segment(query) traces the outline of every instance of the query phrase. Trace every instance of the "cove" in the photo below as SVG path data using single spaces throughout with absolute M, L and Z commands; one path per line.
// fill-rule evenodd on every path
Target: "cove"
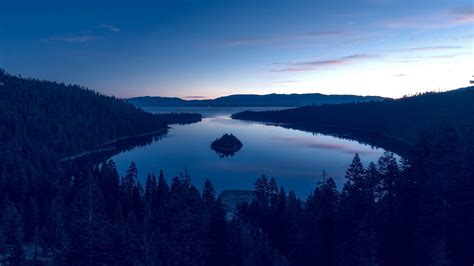
M 203 120 L 197 123 L 182 125 L 173 125 L 166 134 L 150 144 L 122 152 L 112 157 L 117 165 L 119 173 L 122 177 L 131 161 L 136 162 L 139 172 L 140 182 L 144 185 L 148 172 L 157 174 L 162 169 L 168 182 L 173 177 L 185 171 L 191 176 L 193 184 L 201 188 L 206 178 L 210 179 L 218 192 L 228 189 L 248 190 L 253 188 L 254 181 L 263 174 L 276 179 L 277 183 L 284 186 L 286 190 L 294 190 L 298 196 L 305 198 L 314 188 L 317 181 L 321 179 L 321 171 L 326 171 L 329 176 L 333 177 L 340 189 L 344 182 L 344 173 L 354 156 L 357 152 L 366 166 L 371 161 L 376 162 L 383 153 L 384 149 L 345 138 L 271 125 L 231 119 L 230 114 L 245 110 L 267 110 L 273 108 L 223 107 L 188 107 L 184 108 L 174 107 L 153 107 L 144 110 L 154 113 L 181 112 L 191 112 L 203 114 Z M 233 133 L 244 145 L 234 156 L 224 157 L 220 156 L 210 148 L 211 142 L 226 133 Z

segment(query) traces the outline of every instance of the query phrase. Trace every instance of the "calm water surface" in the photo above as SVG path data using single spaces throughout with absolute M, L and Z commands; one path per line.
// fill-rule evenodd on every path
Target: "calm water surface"
M 274 177 L 278 183 L 284 186 L 286 190 L 293 189 L 300 197 L 305 197 L 313 190 L 316 183 L 320 178 L 323 170 L 333 177 L 340 189 L 344 181 L 344 172 L 357 152 L 365 164 L 378 159 L 384 153 L 383 149 L 361 144 L 356 141 L 341 139 L 327 135 L 315 134 L 281 127 L 231 119 L 230 114 L 244 110 L 264 110 L 273 108 L 209 108 L 205 107 L 183 108 L 156 107 L 145 109 L 150 112 L 197 112 L 203 114 L 204 118 L 201 122 L 193 124 L 172 126 L 168 134 L 150 145 L 118 154 L 112 158 L 117 164 L 119 172 L 122 176 L 132 160 L 138 165 L 140 181 L 144 184 L 146 176 L 149 172 L 158 174 L 162 168 L 168 181 L 174 176 L 183 172 L 186 166 L 194 184 L 201 189 L 206 178 L 210 179 L 218 191 L 226 189 L 252 189 L 255 179 L 264 174 L 268 177 Z M 231 133 L 240 139 L 244 147 L 232 157 L 221 158 L 210 147 L 210 143 L 225 133 Z

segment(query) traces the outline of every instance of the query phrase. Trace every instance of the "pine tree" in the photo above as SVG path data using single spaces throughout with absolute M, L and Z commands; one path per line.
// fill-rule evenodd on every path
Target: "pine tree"
M 117 171 L 115 162 L 112 160 L 110 160 L 101 164 L 100 173 L 96 176 L 98 176 L 98 181 L 99 187 L 102 192 L 104 199 L 104 203 L 108 219 L 113 219 L 113 214 L 116 200 L 119 200 L 120 194 L 120 180 L 119 175 Z
M 337 220 L 339 248 L 338 253 L 341 254 L 338 258 L 340 263 L 345 264 L 362 264 L 373 265 L 375 261 L 375 226 L 373 221 L 375 200 L 373 191 L 376 180 L 373 175 L 378 176 L 374 170 L 374 164 L 369 164 L 370 172 L 365 170 L 357 153 L 347 171 L 345 176 L 347 180 L 341 194 L 337 217 Z M 369 177 L 368 173 L 372 174 Z
M 381 183 L 380 182 L 380 175 L 377 168 L 376 164 L 372 162 L 370 162 L 365 172 L 365 183 L 364 187 L 366 188 L 366 193 L 377 202 L 379 201 L 383 194 L 383 188 Z
M 272 209 L 276 207 L 277 202 L 278 188 L 277 184 L 274 178 L 272 177 L 271 177 L 269 182 L 268 185 L 269 201 L 272 208 Z
M 345 173 L 345 177 L 347 180 L 347 184 L 354 187 L 352 188 L 354 189 L 360 189 L 360 185 L 364 184 L 363 183 L 364 175 L 364 168 L 362 163 L 358 154 L 356 153 L 351 163 Z
M 105 263 L 111 259 L 107 256 L 110 246 L 111 241 L 108 237 L 110 234 L 106 231 L 109 227 L 104 214 L 104 203 L 102 195 L 97 183 L 97 178 L 90 174 L 86 174 L 85 178 L 80 180 L 83 182 L 79 184 L 79 187 L 73 201 L 71 223 L 71 242 L 70 255 L 69 259 L 73 262 L 86 262 L 90 264 L 95 263 Z
M 384 152 L 383 156 L 379 158 L 378 165 L 378 171 L 381 177 L 383 193 L 388 198 L 392 199 L 397 196 L 397 192 L 399 191 L 400 179 L 399 181 L 400 175 L 400 169 L 397 161 L 393 153 Z
M 166 204 L 169 198 L 170 189 L 166 181 L 162 170 L 160 170 L 157 189 L 155 198 L 153 206 L 155 206 L 155 208 L 163 208 Z
M 204 247 L 205 252 L 204 259 L 204 265 L 228 265 L 227 256 L 226 256 L 228 251 L 227 248 L 228 244 L 227 233 L 227 229 L 226 212 L 220 198 L 218 198 L 214 203 L 211 212 L 209 224 L 207 229 L 206 240 L 207 238 L 206 244 Z
M 215 190 L 212 184 L 209 180 L 210 179 L 206 179 L 204 185 L 202 195 L 202 200 L 205 205 L 210 206 L 208 205 L 213 205 L 215 201 Z
M 125 176 L 123 177 L 121 185 L 122 189 L 126 194 L 131 195 L 132 195 L 133 191 L 137 184 L 138 176 L 138 171 L 135 163 L 133 162 L 132 161 L 127 171 Z
M 304 258 L 305 265 L 311 265 L 310 262 L 319 265 L 335 265 L 336 245 L 335 239 L 336 237 L 336 212 L 338 201 L 338 194 L 334 180 L 326 177 L 326 173 L 323 171 L 323 179 L 317 185 L 314 191 L 306 201 L 304 231 L 305 231 L 304 240 L 302 244 L 302 254 Z
M 150 204 L 152 200 L 152 198 L 155 188 L 153 182 L 152 175 L 149 173 L 148 173 L 146 181 L 145 190 L 145 199 L 148 204 Z
M 129 247 L 128 245 L 129 239 L 127 239 L 127 234 L 128 226 L 125 220 L 122 208 L 120 201 L 117 201 L 115 205 L 114 212 L 114 217 L 113 221 L 114 221 L 112 232 L 113 232 L 112 239 L 112 260 L 113 264 L 118 265 L 122 265 L 128 262 L 132 263 L 127 256 Z
M 268 208 L 269 202 L 268 182 L 266 176 L 264 175 L 258 179 L 255 183 L 254 190 L 254 200 L 257 206 L 263 210 L 267 208 Z
M 41 229 L 40 235 L 43 242 L 43 247 L 48 249 L 52 256 L 53 262 L 59 265 L 65 264 L 67 259 L 66 256 L 68 254 L 70 246 L 70 239 L 68 233 L 66 229 L 65 220 L 64 216 L 67 211 L 64 207 L 63 199 L 59 198 L 55 198 L 47 208 L 48 212 L 46 226 Z
M 287 196 L 285 190 L 283 186 L 280 186 L 280 189 L 278 194 L 277 203 L 277 208 L 279 213 L 284 213 L 286 207 L 287 201 Z

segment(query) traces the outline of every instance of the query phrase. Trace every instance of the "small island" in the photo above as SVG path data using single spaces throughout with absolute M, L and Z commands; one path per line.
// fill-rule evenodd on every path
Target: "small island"
M 233 156 L 237 151 L 241 149 L 243 145 L 242 144 L 240 140 L 236 138 L 233 134 L 224 134 L 222 137 L 217 139 L 211 143 L 211 148 L 215 151 L 222 157 Z

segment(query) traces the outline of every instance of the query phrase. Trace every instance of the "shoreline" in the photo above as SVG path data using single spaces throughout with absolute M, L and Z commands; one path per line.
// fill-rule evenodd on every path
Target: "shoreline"
M 74 155 L 64 157 L 60 159 L 61 163 L 75 160 L 91 155 L 104 152 L 116 150 L 117 149 L 113 145 L 120 141 L 128 140 L 136 138 L 148 136 L 153 135 L 163 135 L 167 133 L 170 127 L 168 125 L 167 127 L 159 130 L 139 134 L 116 138 L 103 144 L 98 148 L 92 150 L 88 150 Z
M 237 118 L 230 117 L 233 119 L 268 125 L 310 132 L 313 133 L 328 134 L 337 137 L 350 139 L 368 144 L 377 146 L 387 150 L 390 150 L 401 156 L 407 155 L 407 151 L 414 144 L 409 141 L 393 135 L 386 134 L 385 132 L 360 128 L 354 128 L 342 126 L 328 125 L 309 123 L 301 123 L 279 122 L 257 120 Z M 394 144 L 395 143 L 397 144 L 398 148 L 394 150 L 393 147 L 388 148 L 381 144 L 375 144 L 368 140 L 364 140 L 364 136 L 376 137 L 379 140 L 383 140 L 383 142 Z

